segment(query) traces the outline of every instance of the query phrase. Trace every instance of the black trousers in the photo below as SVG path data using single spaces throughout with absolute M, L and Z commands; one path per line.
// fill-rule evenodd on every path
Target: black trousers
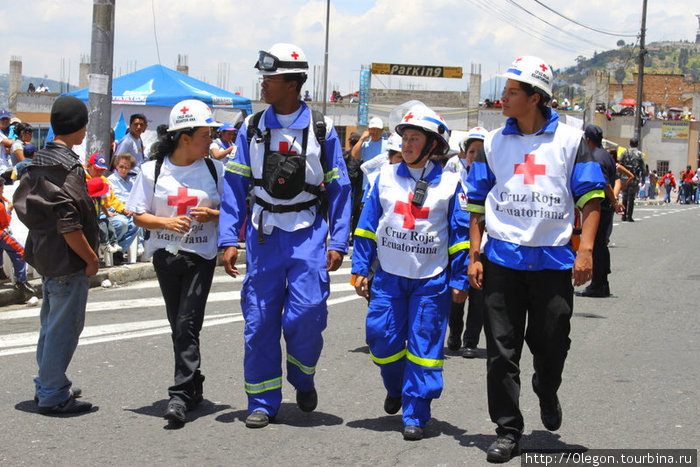
M 199 336 L 202 327 L 206 303 L 213 279 L 216 259 L 207 260 L 193 253 L 183 252 L 173 255 L 160 248 L 154 253 L 153 262 L 166 307 L 166 312 L 171 328 L 175 364 L 174 383 L 168 390 L 170 397 L 178 398 L 190 406 L 202 394 L 204 377 L 200 370 L 201 360 Z
M 519 439 L 524 427 L 523 417 L 519 408 L 520 382 L 520 369 L 519 364 L 524 340 L 532 353 L 538 394 L 545 397 L 556 393 L 561 383 L 564 364 L 570 345 L 569 332 L 573 306 L 573 290 L 571 270 L 556 270 L 524 271 L 507 268 L 491 262 L 482 255 L 484 270 L 483 280 L 485 305 L 484 326 L 487 344 L 487 388 L 489 412 L 493 422 L 497 424 L 496 434 Z
M 628 220 L 632 218 L 635 203 L 635 199 L 638 187 L 636 183 L 632 182 L 626 189 L 622 191 L 623 197 L 622 202 L 625 209 L 624 215 Z
M 590 286 L 593 289 L 600 290 L 609 286 L 608 281 L 608 274 L 610 274 L 610 254 L 608 246 L 614 215 L 614 211 L 606 209 L 601 209 L 600 214 L 600 219 L 594 243 L 592 256 L 593 260 L 592 280 Z
M 483 291 L 470 287 L 468 293 L 468 304 L 466 322 L 466 329 L 464 325 L 464 311 L 465 303 L 460 303 L 452 302 L 449 317 L 449 334 L 459 336 L 464 329 L 462 340 L 463 347 L 476 348 L 478 345 L 479 339 L 483 325 L 483 310 L 484 306 L 483 301 Z

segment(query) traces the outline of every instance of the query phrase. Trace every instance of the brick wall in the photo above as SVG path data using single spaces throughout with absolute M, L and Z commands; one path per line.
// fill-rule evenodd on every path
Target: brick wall
M 643 101 L 650 101 L 657 104 L 657 109 L 666 109 L 670 107 L 687 107 L 691 108 L 693 104 L 692 96 L 683 94 L 689 94 L 700 92 L 700 81 L 686 80 L 683 75 L 675 74 L 645 74 L 644 78 Z M 636 99 L 637 89 L 637 78 L 638 74 L 634 72 L 634 79 L 632 84 L 624 84 L 610 83 L 610 101 L 618 97 Z

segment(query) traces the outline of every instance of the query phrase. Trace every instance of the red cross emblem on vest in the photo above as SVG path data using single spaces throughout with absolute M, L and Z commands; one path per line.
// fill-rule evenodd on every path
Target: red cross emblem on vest
M 415 219 L 427 219 L 429 214 L 429 207 L 417 207 L 412 202 L 414 194 L 409 192 L 408 199 L 408 204 L 400 201 L 396 201 L 394 212 L 403 215 L 404 219 L 402 227 L 411 230 L 415 228 Z
M 535 164 L 535 154 L 525 154 L 525 162 L 520 164 L 514 164 L 514 174 L 523 174 L 523 184 L 534 184 L 536 175 L 546 175 L 546 164 Z
M 290 147 L 289 143 L 286 141 L 280 141 L 279 146 L 278 152 L 280 153 L 289 154 L 296 154 L 296 152 L 291 150 Z
M 187 214 L 188 207 L 197 205 L 199 199 L 195 196 L 188 196 L 188 187 L 178 187 L 178 191 L 176 196 L 167 196 L 167 204 L 171 206 L 177 206 L 177 215 L 183 215 Z

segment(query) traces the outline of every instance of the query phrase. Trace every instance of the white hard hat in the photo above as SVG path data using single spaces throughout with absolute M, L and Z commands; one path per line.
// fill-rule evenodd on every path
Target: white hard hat
M 177 103 L 171 110 L 169 120 L 168 133 L 187 128 L 208 127 L 218 127 L 222 125 L 215 121 L 211 109 L 202 101 L 194 99 L 188 99 Z
M 538 57 L 532 56 L 523 56 L 516 59 L 501 77 L 521 82 L 527 83 L 540 89 L 546 93 L 550 98 L 553 94 L 552 92 L 553 76 L 551 67 Z
M 387 150 L 391 150 L 399 152 L 401 151 L 402 139 L 400 135 L 395 132 L 392 132 L 388 139 L 387 146 Z
M 421 103 L 411 108 L 403 117 L 401 121 L 395 128 L 396 133 L 402 136 L 405 129 L 413 127 L 423 130 L 424 132 L 433 134 L 436 138 L 438 145 L 434 154 L 443 155 L 449 151 L 449 130 L 443 118 L 432 110 Z
M 469 130 L 468 130 L 467 134 L 464 138 L 460 144 L 460 149 L 464 152 L 466 152 L 468 148 L 466 144 L 473 140 L 477 140 L 484 141 L 488 132 L 489 131 L 482 127 L 475 127 Z
M 368 126 L 368 128 L 376 128 L 383 129 L 384 125 L 382 119 L 378 117 L 374 117 L 370 119 Z
M 295 45 L 287 43 L 276 43 L 267 51 L 259 51 L 259 56 L 258 60 L 254 66 L 261 75 L 273 75 L 291 73 L 307 73 L 309 66 L 305 55 L 302 49 Z

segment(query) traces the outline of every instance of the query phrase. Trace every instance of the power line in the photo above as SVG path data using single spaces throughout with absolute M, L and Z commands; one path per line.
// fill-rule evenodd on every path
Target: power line
M 156 29 L 156 23 L 155 8 L 154 4 L 155 0 L 151 0 L 152 6 L 153 25 L 153 29 L 157 54 L 158 60 L 159 65 L 162 65 L 159 52 L 159 48 Z
M 536 3 L 562 18 L 567 20 L 577 25 L 590 30 L 600 33 L 613 36 L 620 37 L 637 37 L 639 34 L 627 34 L 610 32 L 606 31 L 583 24 L 575 20 L 568 17 L 548 6 L 538 0 L 532 0 Z

